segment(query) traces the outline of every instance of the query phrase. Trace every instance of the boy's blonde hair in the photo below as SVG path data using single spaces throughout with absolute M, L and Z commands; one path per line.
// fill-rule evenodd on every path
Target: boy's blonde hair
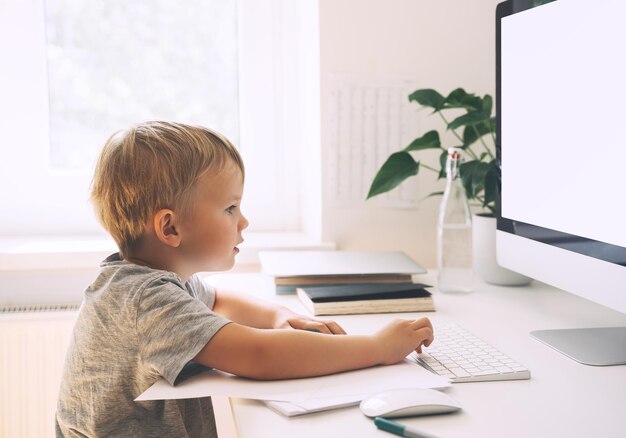
M 91 198 L 99 221 L 114 239 L 123 255 L 133 248 L 143 234 L 146 225 L 156 212 L 165 207 L 186 215 L 191 206 L 193 187 L 199 176 L 207 170 L 219 171 L 230 161 L 236 164 L 244 176 L 244 166 L 240 155 L 234 146 L 223 136 L 206 128 L 171 122 L 151 121 L 138 124 L 126 130 L 114 133 L 106 143 L 97 162 L 92 183 Z

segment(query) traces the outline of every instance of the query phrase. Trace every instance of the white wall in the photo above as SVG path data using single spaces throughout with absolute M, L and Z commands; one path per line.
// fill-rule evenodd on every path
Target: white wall
M 421 88 L 434 88 L 445 94 L 460 86 L 471 92 L 495 95 L 495 7 L 499 0 L 320 0 L 320 31 L 322 115 L 322 163 L 328 163 L 330 124 L 329 114 L 331 77 L 339 72 L 386 78 L 414 78 Z M 436 216 L 440 198 L 431 198 L 421 202 L 417 209 L 407 210 L 383 208 L 370 201 L 348 207 L 339 206 L 329 201 L 328 167 L 324 166 L 322 239 L 336 242 L 340 249 L 364 249 L 403 250 L 427 267 L 435 266 L 436 248 L 435 244 Z M 418 176 L 420 195 L 424 196 L 442 187 L 432 172 L 422 171 Z M 443 128 L 438 119 L 432 117 L 419 123 L 426 127 Z M 431 156 L 433 165 L 437 161 L 438 153 Z M 425 117 L 427 112 L 420 112 L 418 117 Z M 447 142 L 445 146 L 457 145 Z M 407 145 L 398 145 L 398 150 Z

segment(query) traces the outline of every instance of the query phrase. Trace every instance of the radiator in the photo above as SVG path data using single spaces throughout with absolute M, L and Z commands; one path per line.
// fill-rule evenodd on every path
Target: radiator
M 42 306 L 0 307 L 0 438 L 46 438 L 55 436 L 54 423 L 54 416 L 65 355 L 77 313 L 78 305 L 66 306 Z M 230 438 L 237 437 L 237 430 L 228 397 L 214 397 L 213 402 L 215 411 L 218 434 L 219 438 Z
M 77 312 L 77 306 L 24 306 L 0 308 L 0 437 L 7 438 L 54 437 L 54 415 L 65 354 Z

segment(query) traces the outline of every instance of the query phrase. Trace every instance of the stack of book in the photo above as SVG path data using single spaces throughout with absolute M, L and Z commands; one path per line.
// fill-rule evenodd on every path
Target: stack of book
M 413 274 L 424 274 L 425 270 L 402 252 L 392 251 L 267 251 L 259 253 L 263 271 L 272 276 L 277 294 L 296 293 L 305 307 L 315 315 L 324 315 L 362 313 L 433 311 L 434 307 L 430 293 L 426 289 L 427 285 L 412 283 Z

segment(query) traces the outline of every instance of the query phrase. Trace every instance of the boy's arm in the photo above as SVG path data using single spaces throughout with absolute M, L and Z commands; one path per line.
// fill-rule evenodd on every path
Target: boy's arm
M 278 379 L 316 376 L 323 375 L 382 364 L 386 365 L 399 362 L 413 350 L 421 351 L 421 345 L 429 346 L 433 339 L 432 326 L 426 317 L 419 320 L 396 320 L 372 336 L 327 336 L 322 334 L 298 330 L 259 330 L 234 323 L 228 324 L 218 331 L 194 359 L 207 366 L 245 377 L 260 379 Z
M 239 324 L 256 328 L 291 328 L 307 330 L 313 330 L 329 334 L 346 334 L 343 329 L 333 321 L 319 321 L 306 316 L 297 314 L 285 307 L 262 300 L 240 292 L 217 289 L 213 311 Z

